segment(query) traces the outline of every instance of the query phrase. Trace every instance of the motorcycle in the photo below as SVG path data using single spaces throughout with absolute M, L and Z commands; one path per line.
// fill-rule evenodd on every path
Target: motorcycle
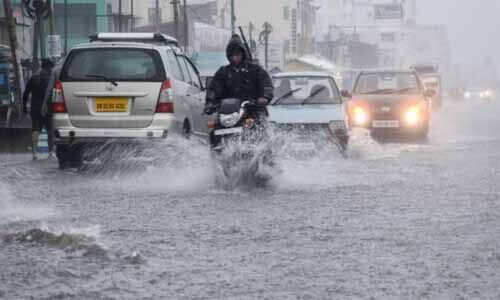
M 235 186 L 242 183 L 260 185 L 264 184 L 271 179 L 271 175 L 265 170 L 272 166 L 272 151 L 270 147 L 269 137 L 267 133 L 267 125 L 261 116 L 262 113 L 259 107 L 251 101 L 243 101 L 233 98 L 223 99 L 217 109 L 217 117 L 213 120 L 209 121 L 209 126 L 212 130 L 210 137 L 210 142 L 213 156 L 219 165 L 226 185 Z

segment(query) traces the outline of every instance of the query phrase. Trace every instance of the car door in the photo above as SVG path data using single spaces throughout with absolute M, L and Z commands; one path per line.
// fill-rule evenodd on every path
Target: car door
M 190 78 L 188 94 L 186 95 L 186 99 L 189 104 L 191 110 L 192 120 L 192 129 L 193 133 L 199 136 L 206 137 L 208 134 L 208 130 L 207 123 L 208 119 L 207 116 L 203 115 L 203 112 L 205 104 L 205 93 L 203 90 L 202 83 L 197 70 L 193 63 L 185 56 L 182 56 L 182 60 L 185 64 L 185 66 Z
M 186 101 L 186 96 L 190 88 L 189 84 L 187 83 L 190 79 L 183 69 L 181 64 L 182 62 L 179 58 L 180 54 L 176 53 L 175 49 L 170 49 L 166 51 L 167 59 L 169 67 L 169 77 L 172 83 L 173 88 L 174 104 L 174 109 L 176 120 L 176 126 L 178 131 L 182 130 L 185 120 L 191 121 L 191 111 Z

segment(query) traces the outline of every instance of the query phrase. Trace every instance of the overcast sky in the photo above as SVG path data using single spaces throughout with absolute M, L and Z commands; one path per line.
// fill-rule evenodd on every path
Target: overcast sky
M 418 22 L 422 24 L 433 24 L 446 25 L 448 29 L 450 42 L 452 47 L 452 58 L 454 62 L 473 64 L 480 64 L 484 61 L 486 57 L 491 57 L 500 65 L 500 0 L 417 0 L 418 10 Z

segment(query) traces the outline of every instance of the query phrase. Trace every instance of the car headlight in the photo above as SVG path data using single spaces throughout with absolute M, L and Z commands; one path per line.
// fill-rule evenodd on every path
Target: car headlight
M 363 108 L 359 107 L 355 107 L 353 111 L 353 120 L 356 125 L 360 125 L 361 126 L 366 124 L 368 120 L 368 115 L 366 111 Z
M 240 114 L 237 112 L 230 114 L 220 114 L 219 117 L 220 122 L 223 127 L 231 127 L 236 125 L 240 119 Z
M 490 90 L 486 90 L 483 92 L 482 93 L 481 97 L 484 98 L 491 97 L 492 95 L 492 91 Z
M 407 124 L 410 125 L 416 125 L 420 120 L 420 112 L 418 107 L 410 107 L 405 113 L 404 118 Z

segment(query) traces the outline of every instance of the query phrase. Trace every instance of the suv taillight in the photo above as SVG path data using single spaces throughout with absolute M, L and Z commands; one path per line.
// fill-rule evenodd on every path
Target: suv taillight
M 55 82 L 53 90 L 52 101 L 52 112 L 55 113 L 66 113 L 67 111 L 64 96 L 63 87 L 61 81 L 60 82 L 59 80 Z
M 174 108 L 172 100 L 172 89 L 170 80 L 165 80 L 162 84 L 160 92 L 156 109 L 156 113 L 174 113 Z

